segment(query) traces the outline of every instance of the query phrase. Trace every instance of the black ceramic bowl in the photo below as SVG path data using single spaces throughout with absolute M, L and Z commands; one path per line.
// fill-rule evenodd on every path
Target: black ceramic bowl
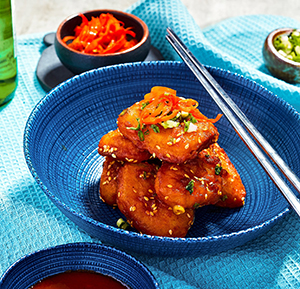
M 268 35 L 264 43 L 263 50 L 263 56 L 265 64 L 268 69 L 272 75 L 289 83 L 300 83 L 300 63 L 290 60 L 279 53 L 274 46 L 274 40 L 280 35 L 284 34 L 288 34 L 294 30 L 293 28 L 281 28 L 273 31 Z
M 112 10 L 91 10 L 83 13 L 89 21 L 93 17 L 99 17 L 100 14 L 105 13 L 111 13 L 115 18 L 124 23 L 124 27 L 132 27 L 132 29 L 136 34 L 138 42 L 135 46 L 125 51 L 103 55 L 95 54 L 87 54 L 79 52 L 71 48 L 61 40 L 66 36 L 74 35 L 74 28 L 82 23 L 82 19 L 79 15 L 79 13 L 66 19 L 61 23 L 56 32 L 55 43 L 55 49 L 58 57 L 65 67 L 66 67 L 75 74 L 83 73 L 82 72 L 97 68 L 110 65 L 130 62 L 143 61 L 149 52 L 151 44 L 149 32 L 147 25 L 140 19 L 134 15 L 120 11 Z

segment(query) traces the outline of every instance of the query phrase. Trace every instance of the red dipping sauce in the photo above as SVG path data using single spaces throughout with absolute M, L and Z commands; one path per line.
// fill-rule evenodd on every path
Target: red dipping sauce
M 69 271 L 50 276 L 43 279 L 31 287 L 29 289 L 97 289 L 102 288 L 119 289 L 130 288 L 123 284 L 119 281 L 109 276 L 100 274 L 101 273 L 97 273 L 90 271 Z

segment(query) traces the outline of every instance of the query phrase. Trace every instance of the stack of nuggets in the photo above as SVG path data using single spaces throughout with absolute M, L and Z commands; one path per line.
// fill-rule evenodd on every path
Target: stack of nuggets
M 106 157 L 100 183 L 100 198 L 110 206 L 117 206 L 126 218 L 128 223 L 137 230 L 142 233 L 151 235 L 173 237 L 185 237 L 194 221 L 195 209 L 207 205 L 214 205 L 223 207 L 236 208 L 244 205 L 246 193 L 240 177 L 224 150 L 217 143 L 219 134 L 214 124 L 222 115 L 218 115 L 216 119 L 209 119 L 197 109 L 198 104 L 195 100 L 178 97 L 175 90 L 165 87 L 156 86 L 152 88 L 151 92 L 146 94 L 143 100 L 124 110 L 118 117 L 118 128 L 108 133 L 101 138 L 98 149 L 99 154 Z

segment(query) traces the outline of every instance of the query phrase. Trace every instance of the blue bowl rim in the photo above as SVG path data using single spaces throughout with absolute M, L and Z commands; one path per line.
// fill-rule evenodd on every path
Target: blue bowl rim
M 168 237 L 156 236 L 131 232 L 99 222 L 76 211 L 60 201 L 56 196 L 52 194 L 39 178 L 31 162 L 28 146 L 27 136 L 30 130 L 30 123 L 33 121 L 35 113 L 38 112 L 46 100 L 54 95 L 57 90 L 64 86 L 71 86 L 75 78 L 81 78 L 88 74 L 94 74 L 101 70 L 107 70 L 119 68 L 126 69 L 126 67 L 137 67 L 141 65 L 164 65 L 168 64 L 173 65 L 186 65 L 180 61 L 168 61 L 161 61 L 139 62 L 119 64 L 93 69 L 82 73 L 67 80 L 55 87 L 38 102 L 30 114 L 25 127 L 23 145 L 25 158 L 29 169 L 32 175 L 42 189 L 54 204 L 58 204 L 69 213 L 80 219 L 105 230 L 109 230 L 117 235 L 124 236 L 130 236 L 133 238 L 141 238 L 150 240 L 151 242 L 156 241 L 160 242 L 163 240 L 173 243 L 189 243 L 204 242 L 212 240 L 232 238 L 242 235 L 246 235 L 260 230 L 277 222 L 291 210 L 289 205 L 282 211 L 275 216 L 258 225 L 232 233 L 213 236 L 199 237 L 187 237 L 183 238 L 179 237 Z M 280 105 L 285 107 L 298 117 L 300 122 L 300 114 L 288 103 L 260 84 L 241 75 L 222 68 L 204 65 L 208 70 L 225 73 L 235 80 L 240 79 L 250 87 L 254 85 L 260 89 L 262 93 L 266 94 Z
M 160 288 L 158 283 L 151 271 L 141 262 L 134 257 L 125 252 L 120 250 L 103 244 L 90 242 L 75 242 L 73 243 L 62 244 L 42 249 L 32 252 L 20 258 L 10 265 L 3 274 L 0 278 L 0 285 L 2 285 L 11 271 L 18 266 L 23 263 L 37 255 L 39 255 L 49 251 L 57 252 L 64 248 L 92 248 L 99 249 L 99 254 L 101 254 L 103 249 L 104 249 L 113 253 L 117 256 L 122 256 L 131 261 L 142 269 L 150 278 L 152 283 L 154 284 L 155 288 L 159 289 Z

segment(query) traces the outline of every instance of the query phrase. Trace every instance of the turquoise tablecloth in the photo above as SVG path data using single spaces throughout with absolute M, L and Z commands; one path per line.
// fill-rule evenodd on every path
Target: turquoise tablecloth
M 64 216 L 48 199 L 38 187 L 27 168 L 23 154 L 23 133 L 26 121 L 32 109 L 45 94 L 40 86 L 35 74 L 36 65 L 42 52 L 45 48 L 42 41 L 43 34 L 21 36 L 18 40 L 18 52 L 19 84 L 12 102 L 0 110 L 0 181 L 0 275 L 14 262 L 20 257 L 36 250 L 68 242 L 88 241 L 101 242 L 86 234 Z M 160 50 L 166 59 L 179 59 L 165 39 L 166 27 L 171 26 L 203 64 L 221 67 L 243 75 L 256 81 L 287 101 L 300 111 L 300 100 L 299 87 L 285 83 L 270 76 L 264 67 L 261 52 L 262 43 L 271 30 L 282 26 L 300 27 L 300 24 L 292 19 L 269 15 L 252 15 L 230 19 L 214 26 L 201 30 L 179 0 L 144 0 L 137 3 L 127 10 L 142 18 L 149 26 L 153 44 Z M 265 235 L 236 249 L 214 255 L 182 258 L 164 258 L 140 255 L 135 256 L 147 266 L 155 276 L 162 288 L 300 288 L 300 248 L 299 243 L 300 231 L 299 220 L 295 213 L 291 212 Z

